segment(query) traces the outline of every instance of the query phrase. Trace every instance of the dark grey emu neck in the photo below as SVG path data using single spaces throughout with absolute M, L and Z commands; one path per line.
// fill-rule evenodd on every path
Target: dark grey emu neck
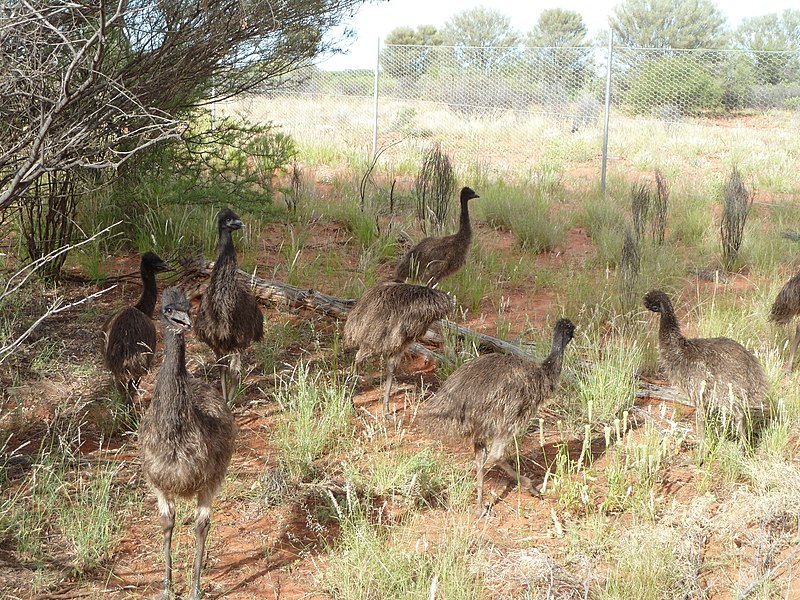
M 210 283 L 212 297 L 219 293 L 223 294 L 226 297 L 231 297 L 233 293 L 228 291 L 236 288 L 236 278 L 237 264 L 236 251 L 233 243 L 231 230 L 220 226 L 219 235 L 219 253 L 212 272 Z
M 659 329 L 659 340 L 662 345 L 667 347 L 671 347 L 683 340 L 683 336 L 680 330 L 680 326 L 672 305 L 669 301 L 662 301 L 661 305 Z
M 181 423 L 186 423 L 186 416 L 190 410 L 189 387 L 189 375 L 186 368 L 185 355 L 185 342 L 183 334 L 175 332 L 169 327 L 163 327 L 164 354 L 161 368 L 158 373 L 152 406 L 160 415 L 158 420 L 162 425 L 163 431 L 181 427 Z
M 461 204 L 460 215 L 460 226 L 457 235 L 463 238 L 470 238 L 472 234 L 468 205 L 469 201 L 468 199 L 461 199 L 460 204 Z
M 547 358 L 543 362 L 542 366 L 551 378 L 556 379 L 559 377 L 562 369 L 565 349 L 569 341 L 565 333 L 561 331 L 555 331 L 553 337 L 551 351 Z
M 155 272 L 151 269 L 147 268 L 142 268 L 141 273 L 141 277 L 143 284 L 143 289 L 140 298 L 134 307 L 152 319 L 156 303 L 157 292 Z

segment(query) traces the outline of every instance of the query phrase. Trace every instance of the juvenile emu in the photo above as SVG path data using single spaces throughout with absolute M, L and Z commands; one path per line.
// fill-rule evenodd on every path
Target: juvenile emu
M 770 415 L 766 399 L 767 381 L 763 369 L 755 356 L 739 343 L 727 337 L 687 339 L 683 336 L 670 299 L 663 291 L 653 290 L 644 295 L 644 304 L 647 309 L 660 314 L 659 338 L 660 358 L 671 382 L 685 392 L 696 408 L 699 437 L 705 433 L 706 410 L 715 409 L 730 417 L 741 440 L 747 441 L 749 432 L 756 432 Z
M 117 388 L 131 400 L 136 392 L 141 378 L 148 372 L 151 367 L 156 344 L 156 330 L 152 320 L 157 294 L 155 273 L 169 270 L 169 265 L 153 252 L 147 252 L 141 256 L 140 271 L 143 287 L 141 295 L 137 303 L 119 311 L 106 320 L 102 328 L 104 336 L 103 356 L 105 365 L 114 375 Z
M 515 481 L 518 475 L 505 459 L 506 448 L 511 440 L 525 430 L 541 405 L 552 395 L 559 381 L 565 348 L 574 335 L 575 327 L 570 320 L 561 318 L 553 329 L 552 346 L 549 356 L 540 364 L 519 356 L 496 354 L 483 355 L 464 364 L 449 377 L 439 391 L 422 409 L 420 415 L 424 427 L 440 437 L 449 438 L 455 436 L 471 442 L 474 448 L 477 477 L 477 491 L 476 514 L 481 515 L 487 510 L 483 503 L 483 484 L 484 470 L 496 465 Z M 531 492 L 537 493 L 528 477 L 520 476 L 520 485 Z
M 225 476 L 234 448 L 237 429 L 231 412 L 225 400 L 214 387 L 189 375 L 186 368 L 184 332 L 191 327 L 190 305 L 183 291 L 176 286 L 163 291 L 160 316 L 163 330 L 164 346 L 163 362 L 158 374 L 153 399 L 141 423 L 139 434 L 140 455 L 145 478 L 155 491 L 164 539 L 165 563 L 164 598 L 169 598 L 172 578 L 171 541 L 175 518 L 175 497 L 197 497 L 195 530 L 197 539 L 191 599 L 200 597 L 200 576 L 206 538 L 210 527 L 211 504 Z
M 800 313 L 800 273 L 797 273 L 784 285 L 778 294 L 771 308 L 770 319 L 774 322 L 780 324 L 787 324 L 796 316 Z M 792 371 L 795 354 L 797 349 L 800 344 L 800 323 L 798 323 L 793 341 L 791 345 L 787 369 L 790 373 Z
M 469 214 L 468 203 L 470 199 L 480 198 L 470 187 L 463 187 L 460 193 L 460 227 L 456 234 L 443 237 L 426 237 L 413 247 L 405 254 L 396 268 L 395 278 L 400 281 L 410 279 L 428 285 L 436 284 L 446 277 L 456 272 L 465 264 L 472 238 L 472 231 Z
M 373 355 L 386 360 L 386 377 L 382 413 L 386 419 L 389 415 L 389 398 L 394 371 L 407 347 L 426 332 L 431 324 L 445 317 L 454 307 L 454 299 L 444 292 L 424 286 L 395 282 L 385 282 L 377 285 L 366 291 L 349 314 L 344 327 L 344 344 L 346 348 L 358 347 L 355 359 L 356 366 Z
M 241 378 L 241 352 L 263 337 L 263 317 L 254 295 L 237 280 L 237 260 L 231 232 L 244 226 L 242 221 L 231 209 L 225 208 L 218 213 L 219 254 L 213 268 L 208 287 L 202 298 L 197 314 L 195 326 L 197 337 L 214 351 L 219 369 L 223 396 L 229 401 L 234 395 Z M 235 372 L 236 381 L 231 377 L 230 370 Z

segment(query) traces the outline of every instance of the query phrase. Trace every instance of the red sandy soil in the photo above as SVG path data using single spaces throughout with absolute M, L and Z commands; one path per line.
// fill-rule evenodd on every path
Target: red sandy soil
M 313 517 L 314 494 L 297 494 L 296 500 L 277 506 L 226 494 L 227 484 L 215 503 L 203 582 L 207 598 L 246 599 L 324 598 L 315 582 L 327 544 L 336 538 L 335 525 L 317 523 Z M 99 433 L 89 428 L 80 451 L 86 457 L 124 461 L 121 479 L 141 488 L 145 500 L 141 510 L 134 510 L 123 526 L 122 540 L 102 567 L 78 580 L 65 575 L 63 582 L 36 596 L 29 593 L 32 574 L 26 565 L 17 564 L 8 548 L 0 547 L 0 588 L 7 597 L 51 599 L 87 597 L 114 599 L 148 596 L 161 591 L 163 556 L 154 496 L 144 489 L 133 445 L 127 436 L 115 436 L 99 445 Z M 519 490 L 499 474 L 491 471 L 486 480 L 487 497 L 496 501 L 489 516 L 472 522 L 485 538 L 501 547 L 537 547 L 555 556 L 565 543 L 554 531 L 553 514 L 563 521 L 570 518 L 552 496 L 534 497 Z M 110 381 L 89 382 L 95 389 L 77 389 L 65 374 L 27 374 L 20 390 L 6 395 L 0 416 L 0 426 L 6 428 L 21 418 L 29 425 L 12 433 L 7 447 L 13 448 L 28 440 L 32 442 L 25 451 L 34 452 L 36 439 L 65 403 L 74 404 L 79 395 L 90 401 L 108 393 Z M 268 394 L 272 378 L 255 371 L 249 375 L 247 393 L 234 410 L 240 433 L 230 472 L 241 484 L 235 489 L 246 491 L 264 472 L 275 465 L 275 450 L 268 444 L 279 410 Z M 106 315 L 138 295 L 137 283 L 122 285 L 96 302 L 97 314 L 87 322 L 64 314 L 50 321 L 39 335 L 49 335 L 58 330 L 64 337 L 65 357 L 77 360 L 90 353 L 100 363 L 98 331 Z M 527 281 L 503 290 L 505 313 L 515 334 L 532 325 L 540 329 L 558 315 L 554 294 Z M 408 427 L 401 444 L 419 450 L 432 444 L 413 423 L 413 407 L 406 400 L 422 380 L 435 388 L 437 383 L 433 365 L 419 358 L 407 360 L 392 395 L 392 407 Z M 541 448 L 537 432 L 526 435 L 521 450 L 521 471 L 540 484 L 560 442 L 555 413 L 545 410 L 545 446 Z M 338 252 L 346 265 L 357 265 L 358 253 L 342 226 L 321 222 L 312 226 L 311 242 L 302 253 Z M 175 588 L 181 598 L 186 595 L 194 545 L 192 515 L 187 509 L 185 521 L 177 523 L 174 541 Z M 591 241 L 580 228 L 570 231 L 562 249 L 536 256 L 536 264 L 557 267 L 582 264 L 591 253 Z M 697 494 L 693 468 L 679 463 L 665 470 L 658 493 L 680 502 Z M 271 276 L 275 265 L 283 263 L 279 253 L 288 226 L 273 222 L 264 229 L 258 260 L 262 275 Z M 380 381 L 360 387 L 355 400 L 359 429 L 371 427 L 380 404 Z M 446 512 L 430 509 L 425 516 L 425 531 L 420 531 L 420 540 L 431 540 L 450 526 Z M 487 246 L 508 250 L 514 242 L 511 235 L 480 226 L 477 234 Z M 188 352 L 191 372 L 203 376 L 197 360 L 210 361 L 210 352 L 190 335 Z M 490 306 L 467 324 L 492 333 L 497 310 Z M 138 260 L 116 257 L 108 262 L 108 272 L 135 272 Z M 467 448 L 447 447 L 453 461 L 471 466 L 473 456 Z M 316 317 L 287 315 L 265 306 L 265 317 L 272 322 Z M 592 440 L 595 465 L 604 465 L 602 432 Z M 694 420 L 691 409 L 680 406 L 680 424 L 692 426 Z M 580 453 L 582 440 L 570 441 L 570 454 L 575 460 Z M 84 285 L 68 284 L 69 296 L 84 293 Z M 152 373 L 144 382 L 146 405 L 153 381 Z M 304 356 L 303 348 L 292 348 L 289 359 Z M 645 409 L 654 402 L 644 398 L 638 404 Z M 285 275 L 280 267 L 274 270 L 276 279 Z M 387 275 L 391 265 L 383 265 Z

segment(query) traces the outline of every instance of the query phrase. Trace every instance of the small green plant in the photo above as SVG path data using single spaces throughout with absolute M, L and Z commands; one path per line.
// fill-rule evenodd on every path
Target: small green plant
M 566 226 L 559 214 L 551 210 L 551 195 L 547 193 L 545 185 L 522 184 L 510 185 L 502 182 L 489 185 L 482 193 L 487 199 L 476 201 L 476 214 L 493 226 L 512 232 L 522 248 L 535 253 L 554 249 L 564 239 Z
M 81 436 L 80 427 L 55 420 L 33 462 L 31 474 L 19 485 L 0 496 L 0 538 L 12 539 L 13 552 L 20 558 L 42 564 L 49 561 L 48 553 L 57 544 L 68 554 L 68 569 L 74 574 L 83 574 L 95 568 L 107 557 L 117 539 L 117 533 L 124 520 L 119 518 L 129 500 L 120 493 L 123 489 L 113 484 L 121 465 L 100 460 L 93 468 L 80 461 L 73 450 Z
M 610 551 L 615 560 L 611 567 L 604 588 L 598 592 L 597 597 L 608 600 L 626 598 L 635 598 L 643 600 L 661 600 L 667 598 L 690 597 L 700 587 L 695 566 L 692 559 L 693 539 L 680 531 L 667 527 L 653 528 L 637 528 L 621 534 L 614 548 Z
M 275 396 L 284 414 L 274 433 L 273 441 L 278 450 L 280 463 L 285 467 L 293 480 L 304 480 L 313 475 L 315 468 L 315 461 L 347 445 L 354 435 L 354 427 L 351 421 L 353 409 L 353 389 L 350 384 L 322 374 L 312 374 L 308 365 L 300 363 L 295 368 L 291 376 L 280 380 Z
M 470 559 L 478 549 L 479 541 L 472 529 L 466 522 L 456 522 L 444 529 L 442 535 L 419 535 L 420 525 L 413 520 L 407 525 L 388 525 L 379 510 L 376 515 L 368 500 L 362 500 L 348 484 L 343 498 L 330 495 L 331 514 L 340 527 L 340 536 L 330 548 L 319 579 L 323 589 L 333 597 L 355 600 L 392 600 L 396 598 L 444 598 L 455 600 L 476 600 L 485 597 L 482 582 L 470 565 Z
M 464 508 L 469 502 L 475 484 L 470 474 L 455 466 L 450 461 L 437 456 L 431 450 L 427 449 L 420 452 L 413 452 L 402 450 L 390 453 L 376 452 L 363 469 L 357 469 L 348 466 L 344 472 L 347 479 L 371 496 L 391 499 L 393 504 L 407 505 L 411 509 L 430 508 Z
M 571 372 L 575 387 L 574 394 L 578 401 L 581 410 L 580 414 L 583 420 L 590 422 L 610 423 L 633 405 L 638 387 L 637 377 L 642 363 L 642 350 L 637 341 L 615 332 L 605 339 L 599 332 L 582 330 L 581 354 L 584 360 L 576 364 L 569 361 L 566 366 Z

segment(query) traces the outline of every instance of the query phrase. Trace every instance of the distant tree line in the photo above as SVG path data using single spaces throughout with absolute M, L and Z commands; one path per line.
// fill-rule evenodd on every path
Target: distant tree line
M 673 114 L 693 114 L 752 108 L 800 108 L 800 11 L 792 10 L 745 19 L 735 30 L 728 27 L 725 16 L 711 0 L 625 0 L 616 7 L 608 21 L 615 38 L 615 96 L 633 112 L 644 113 L 666 109 Z M 607 31 L 591 39 L 581 14 L 559 8 L 543 10 L 536 24 L 526 34 L 516 30 L 509 17 L 491 8 L 480 7 L 457 13 L 440 30 L 432 25 L 395 28 L 387 37 L 380 58 L 382 91 L 388 95 L 431 99 L 457 106 L 479 106 L 523 109 L 533 104 L 556 107 L 588 97 L 601 98 L 606 67 L 598 59 L 597 49 L 606 47 Z M 352 71 L 341 78 L 358 76 Z

